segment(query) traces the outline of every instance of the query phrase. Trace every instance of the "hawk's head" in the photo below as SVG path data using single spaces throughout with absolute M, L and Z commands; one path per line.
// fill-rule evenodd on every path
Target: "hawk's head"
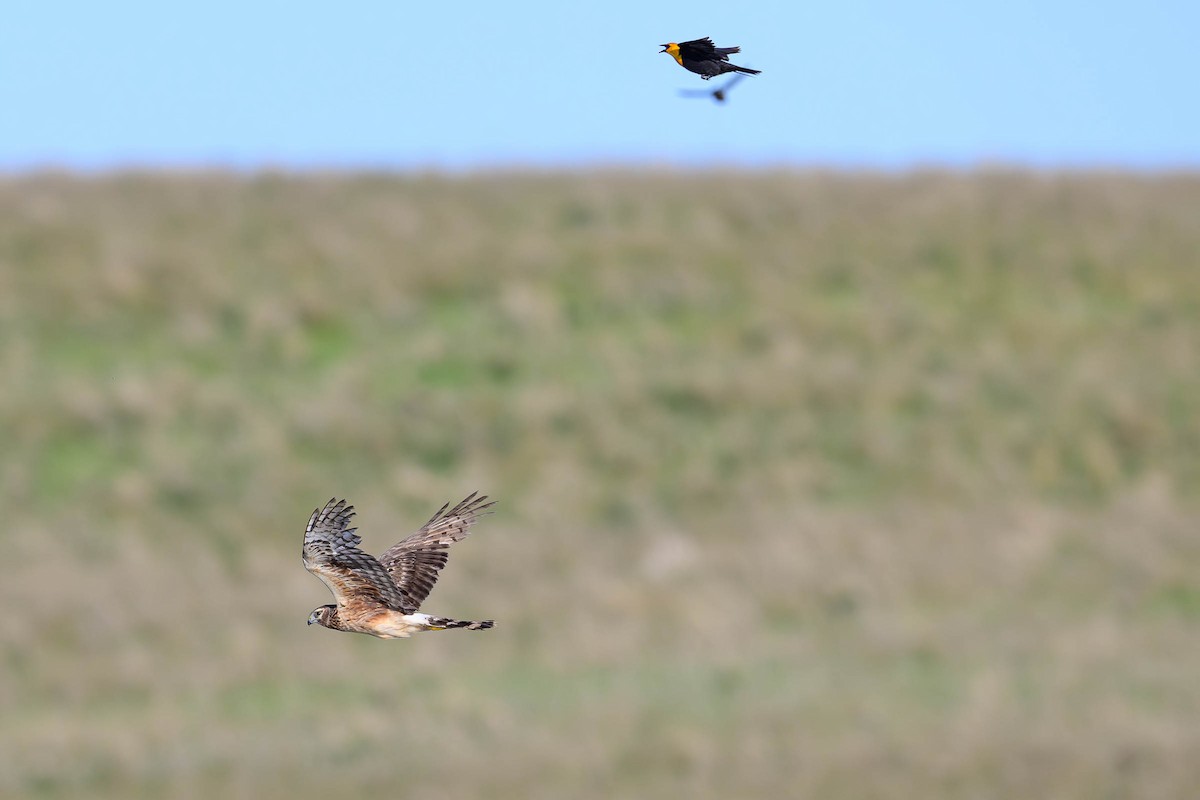
M 332 605 L 324 605 L 313 610 L 307 621 L 307 625 L 319 624 L 325 627 L 336 628 L 336 625 L 332 623 L 336 613 L 336 606 Z

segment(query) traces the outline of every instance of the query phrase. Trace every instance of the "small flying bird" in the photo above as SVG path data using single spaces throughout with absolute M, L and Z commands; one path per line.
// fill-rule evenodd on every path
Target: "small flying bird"
M 725 102 L 729 91 L 734 85 L 745 78 L 745 74 L 737 74 L 723 85 L 714 90 L 680 90 L 679 94 L 684 97 L 711 97 L 719 103 Z
M 468 621 L 417 613 L 422 602 L 426 599 L 448 559 L 448 546 L 468 536 L 472 524 L 495 503 L 473 493 L 451 509 L 447 503 L 418 531 L 399 542 L 376 558 L 358 548 L 362 540 L 349 525 L 355 511 L 345 500 L 331 499 L 323 509 L 314 510 L 305 532 L 302 556 L 304 566 L 329 586 L 337 604 L 320 606 L 311 613 L 307 622 L 336 630 L 368 634 L 384 639 L 407 638 L 414 632 L 460 628 L 479 630 L 493 628 L 494 620 Z
M 700 75 L 705 80 L 724 73 L 733 72 L 752 75 L 760 74 L 761 71 L 738 66 L 729 62 L 728 55 L 740 53 L 740 47 L 716 48 L 710 37 L 678 43 L 672 42 L 660 45 L 663 49 L 659 53 L 669 53 L 683 68 Z

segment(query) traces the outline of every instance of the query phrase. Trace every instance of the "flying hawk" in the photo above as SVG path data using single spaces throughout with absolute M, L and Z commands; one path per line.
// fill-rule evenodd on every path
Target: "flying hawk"
M 361 538 L 349 524 L 355 512 L 344 500 L 331 499 L 323 509 L 314 510 L 305 533 L 302 555 L 305 568 L 319 577 L 332 591 L 337 604 L 317 607 L 308 618 L 308 625 L 316 623 L 335 630 L 363 633 L 383 638 L 407 638 L 414 632 L 452 628 L 479 630 L 493 627 L 494 620 L 475 621 L 459 620 L 418 613 L 418 608 L 428 595 L 447 561 L 449 545 L 466 537 L 472 524 L 495 503 L 473 493 L 451 509 L 447 503 L 418 531 L 386 550 L 378 559 L 359 549 Z

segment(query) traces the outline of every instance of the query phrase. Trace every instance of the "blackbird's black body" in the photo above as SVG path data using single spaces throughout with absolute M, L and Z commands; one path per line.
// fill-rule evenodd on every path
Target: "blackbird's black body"
M 683 67 L 707 80 L 715 76 L 731 72 L 753 75 L 760 74 L 761 71 L 738 66 L 729 62 L 729 55 L 740 52 L 740 47 L 717 48 L 709 37 L 705 38 L 678 43 L 673 42 L 661 45 L 662 51 L 669 54 Z

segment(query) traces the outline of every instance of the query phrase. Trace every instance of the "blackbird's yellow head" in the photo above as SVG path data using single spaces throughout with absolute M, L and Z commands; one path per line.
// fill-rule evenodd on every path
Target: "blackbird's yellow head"
M 682 60 L 680 55 L 679 46 L 677 43 L 672 42 L 660 45 L 663 49 L 659 53 L 669 53 L 676 61 L 682 65 Z

